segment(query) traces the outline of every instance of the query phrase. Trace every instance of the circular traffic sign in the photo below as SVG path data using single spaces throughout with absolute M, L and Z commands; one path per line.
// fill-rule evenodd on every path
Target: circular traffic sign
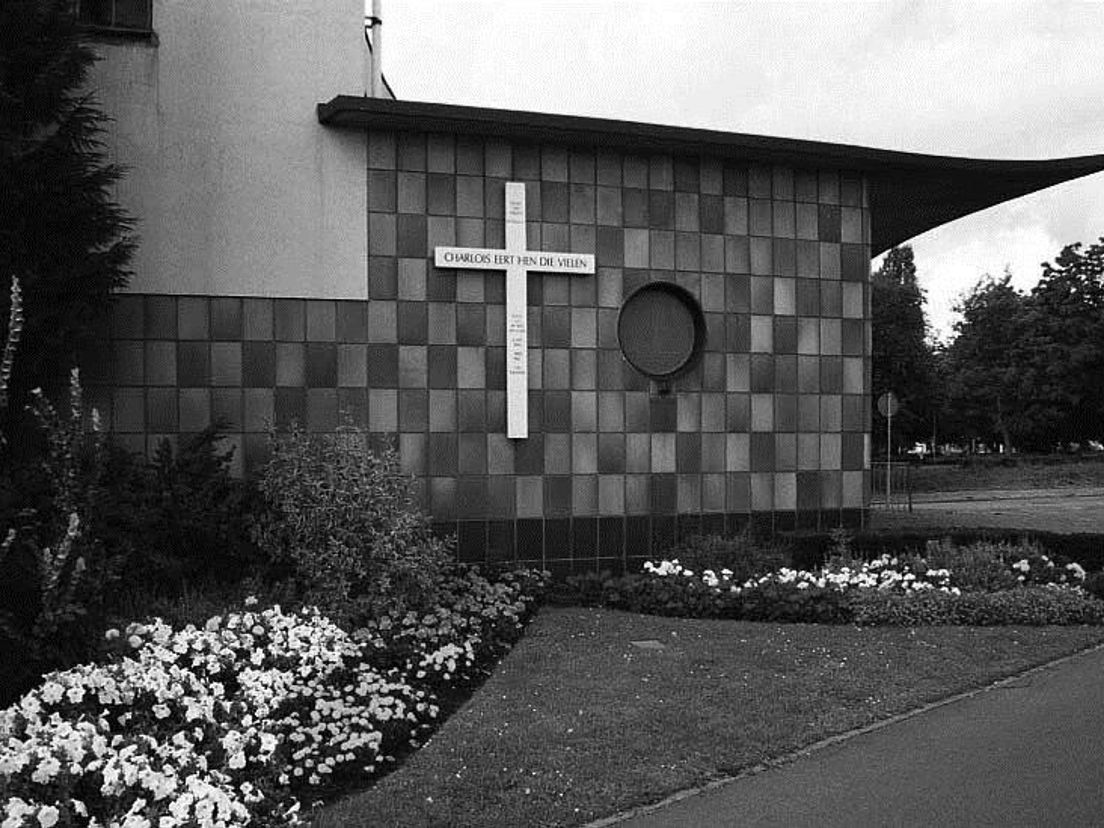
M 891 391 L 882 394 L 877 401 L 877 407 L 880 414 L 884 417 L 891 417 L 897 414 L 900 406 L 898 399 L 894 393 Z

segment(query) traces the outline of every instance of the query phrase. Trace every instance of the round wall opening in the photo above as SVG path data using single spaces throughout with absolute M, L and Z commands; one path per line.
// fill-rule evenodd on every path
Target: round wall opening
M 699 359 L 706 340 L 706 330 L 704 316 L 696 299 L 685 289 L 673 283 L 661 281 L 646 284 L 635 291 L 623 302 L 618 319 L 618 338 L 621 349 L 626 359 L 635 369 L 656 380 L 672 379 L 693 367 Z

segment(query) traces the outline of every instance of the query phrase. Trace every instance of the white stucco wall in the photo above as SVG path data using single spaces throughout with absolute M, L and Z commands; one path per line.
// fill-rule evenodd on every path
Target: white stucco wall
M 139 221 L 140 244 L 129 291 L 150 293 L 355 298 L 366 296 L 366 139 L 360 132 L 322 128 L 316 119 L 315 105 L 336 95 L 363 91 L 364 44 L 361 27 L 364 0 L 317 0 L 311 3 L 269 0 L 153 0 L 155 43 L 97 43 L 101 58 L 90 81 L 107 113 L 115 119 L 109 140 L 114 159 L 131 170 L 119 187 L 119 199 Z

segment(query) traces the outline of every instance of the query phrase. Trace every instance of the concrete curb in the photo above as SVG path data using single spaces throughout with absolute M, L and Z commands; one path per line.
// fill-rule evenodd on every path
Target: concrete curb
M 975 697 L 1013 684 L 1029 676 L 1049 670 L 1073 660 L 1083 658 L 1104 650 L 1104 643 L 1100 643 L 1082 650 L 1008 676 L 981 687 L 959 693 L 873 723 L 822 739 L 810 745 L 750 767 L 734 775 L 712 780 L 702 785 L 679 791 L 655 803 L 640 806 L 586 824 L 582 828 L 606 828 L 636 817 L 659 811 L 675 803 L 734 783 L 769 770 L 783 766 L 830 747 L 913 718 L 939 708 Z

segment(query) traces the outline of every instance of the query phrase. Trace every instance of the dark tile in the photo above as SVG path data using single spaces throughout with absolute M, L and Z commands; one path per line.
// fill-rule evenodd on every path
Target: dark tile
M 653 515 L 651 522 L 651 546 L 653 557 L 664 557 L 674 545 L 676 541 L 676 519 L 672 513 L 665 515 Z
M 394 212 L 396 208 L 396 174 L 394 170 L 369 170 L 367 187 L 368 193 L 368 209 L 373 212 Z
M 841 210 L 838 205 L 822 204 L 818 208 L 818 240 L 824 242 L 841 242 Z
M 797 358 L 793 355 L 777 355 L 774 359 L 774 392 L 779 393 L 795 393 L 798 389 L 798 377 Z
M 655 229 L 673 230 L 675 225 L 675 200 L 673 192 L 652 190 L 648 194 L 648 205 L 647 209 L 648 227 Z
M 456 146 L 456 169 L 459 174 L 467 175 L 480 176 L 484 175 L 484 149 L 483 142 L 478 138 L 463 136 L 458 136 Z
M 624 232 L 621 227 L 599 226 L 596 231 L 596 262 L 599 267 L 622 267 L 624 260 Z
M 774 426 L 776 432 L 796 432 L 798 424 L 798 397 L 794 394 L 785 393 L 776 395 L 775 400 Z
M 427 255 L 426 217 L 422 215 L 406 214 L 399 214 L 397 218 L 396 235 L 397 255 L 401 257 L 408 257 L 419 258 Z
M 460 390 L 458 400 L 458 427 L 461 432 L 478 432 L 482 434 L 486 432 L 486 418 L 485 395 L 482 390 Z M 431 372 L 430 381 L 433 382 L 433 369 L 431 361 Z
M 308 429 L 315 433 L 329 433 L 334 431 L 339 424 L 337 401 L 337 392 L 335 388 L 311 388 L 306 391 L 306 421 Z
M 651 507 L 653 518 L 653 527 L 657 521 L 656 515 L 673 515 L 677 510 L 677 476 L 673 474 L 653 474 L 650 481 Z M 672 520 L 671 528 L 672 532 L 674 528 Z
M 439 389 L 449 389 L 457 387 L 457 351 L 455 347 L 446 345 L 431 345 L 428 352 L 428 383 L 430 388 Z
M 145 297 L 144 310 L 144 334 L 146 339 L 173 339 L 177 338 L 178 327 L 177 298 L 171 296 L 149 295 Z M 136 320 L 127 324 L 137 324 Z
M 820 387 L 821 392 L 827 394 L 840 394 L 843 389 L 843 365 L 842 358 L 833 356 L 826 356 L 821 358 Z
M 278 429 L 285 430 L 289 428 L 293 422 L 306 427 L 306 389 L 299 387 L 282 387 L 275 390 L 274 407 L 275 424 Z
M 620 516 L 609 516 L 598 518 L 598 554 L 601 559 L 621 561 L 624 559 L 626 550 L 626 535 L 625 518 Z
M 428 340 L 428 326 L 427 305 L 423 302 L 409 302 L 401 301 L 398 304 L 397 315 L 398 340 L 400 344 L 417 345 L 425 344 Z
M 645 228 L 650 226 L 650 212 L 649 208 L 650 200 L 649 192 L 642 189 L 624 189 L 621 193 L 623 223 L 625 227 L 638 228 Z
M 334 343 L 307 343 L 305 358 L 305 375 L 307 387 L 316 388 L 334 388 L 337 384 L 337 349 Z
M 457 474 L 458 462 L 458 435 L 449 433 L 430 433 L 427 456 L 429 475 L 434 476 L 453 476 Z
M 473 528 L 479 530 L 477 535 L 479 543 L 478 560 L 482 560 L 486 545 L 485 530 L 485 525 L 481 519 L 487 517 L 487 481 L 485 477 L 461 477 L 457 482 L 457 514 L 465 518 L 479 518 L 477 525 L 475 520 L 461 520 L 460 532 L 464 532 L 464 524 L 476 524 Z M 462 555 L 460 560 L 465 560 Z
M 460 520 L 458 524 L 457 555 L 459 561 L 466 563 L 481 563 L 485 561 L 486 547 L 486 522 L 482 520 Z M 457 513 L 463 515 L 469 514 L 465 511 L 463 504 L 466 499 L 478 500 L 474 495 L 474 488 L 473 481 L 463 481 L 459 483 L 457 495 Z
M 676 469 L 680 474 L 697 473 L 701 471 L 701 434 L 696 432 L 679 432 L 676 437 Z
M 571 391 L 550 390 L 543 393 L 543 416 L 541 420 L 543 431 L 554 433 L 570 432 L 572 427 L 571 406 Z
M 399 132 L 397 138 L 397 153 L 398 159 L 397 163 L 398 169 L 412 171 L 424 171 L 426 167 L 426 157 L 425 134 L 416 132 Z
M 624 433 L 603 433 L 598 435 L 598 474 L 622 474 L 626 471 L 625 438 Z
M 848 281 L 866 282 L 869 277 L 870 261 L 865 245 L 857 244 L 841 244 L 841 279 Z
M 752 354 L 750 368 L 750 390 L 754 393 L 770 393 L 774 391 L 774 357 L 769 354 Z
M 544 520 L 537 518 L 528 519 L 520 519 L 515 522 L 517 557 L 521 560 L 544 561 Z
M 719 196 L 702 195 L 699 200 L 700 228 L 701 233 L 720 234 L 724 233 L 724 205 L 723 198 Z
M 179 297 L 177 305 L 178 316 L 177 325 L 179 339 L 205 340 L 210 338 L 210 318 L 209 301 L 207 297 L 198 297 L 185 296 Z M 138 331 L 142 331 L 142 326 L 139 326 Z
M 840 203 L 846 206 L 858 207 L 862 207 L 862 178 L 858 175 L 843 173 L 841 174 L 840 189 Z
M 751 319 L 742 314 L 738 316 L 732 316 L 724 320 L 724 349 L 730 353 L 745 353 L 751 349 L 752 336 L 751 327 Z
M 862 356 L 864 348 L 864 322 L 860 319 L 843 319 L 841 325 L 841 332 L 842 354 L 850 356 Z
M 498 347 L 487 347 L 485 351 L 485 382 L 488 390 L 504 390 L 506 386 L 506 349 Z
M 179 430 L 177 404 L 178 395 L 175 388 L 151 388 L 146 390 L 145 405 L 145 427 L 149 432 L 160 433 L 174 433 Z
M 177 383 L 180 387 L 197 387 L 210 385 L 210 368 L 209 347 L 207 342 L 188 342 L 182 341 L 177 344 L 177 365 L 176 369 Z
M 685 542 L 694 537 L 701 536 L 702 532 L 701 514 L 695 514 L 681 513 L 676 516 L 676 535 L 680 543 Z
M 624 522 L 625 538 L 625 551 L 627 556 L 631 557 L 647 558 L 651 557 L 651 529 L 650 520 L 647 515 L 635 515 L 626 517 Z
M 512 442 L 515 447 L 514 465 L 516 474 L 525 476 L 532 475 L 540 475 L 544 473 L 544 461 L 545 455 L 543 434 L 531 434 L 529 438 L 525 440 Z
M 774 352 L 780 354 L 795 354 L 797 350 L 797 319 L 793 317 L 774 317 Z
M 367 335 L 367 306 L 365 302 L 357 301 L 337 301 L 336 306 L 335 333 L 337 341 L 341 343 L 362 343 L 366 341 Z
M 429 394 L 421 389 L 403 389 L 399 394 L 399 428 L 401 432 L 424 432 L 429 426 Z M 448 473 L 435 473 L 431 470 L 431 474 L 450 474 Z
M 542 181 L 540 188 L 540 219 L 545 222 L 566 224 L 569 220 L 570 214 L 570 191 L 568 183 L 549 181 Z
M 697 193 L 700 188 L 700 159 L 688 157 L 675 157 L 674 162 L 674 187 L 676 191 Z
M 775 435 L 771 432 L 752 432 L 750 436 L 750 463 L 752 472 L 764 472 L 775 471 Z
M 570 520 L 566 518 L 544 520 L 544 545 L 545 557 L 550 563 L 555 560 L 569 560 L 571 548 Z
M 516 560 L 515 522 L 511 520 L 489 520 L 487 526 L 487 561 L 491 563 L 500 562 L 511 562 Z M 493 497 L 490 497 L 491 505 L 493 510 Z
M 369 260 L 368 279 L 369 296 L 371 300 L 392 299 L 397 298 L 397 260 L 393 257 L 371 256 Z
M 453 175 L 437 173 L 429 173 L 426 178 L 426 184 L 427 192 L 426 197 L 428 214 L 441 215 L 452 216 L 456 215 L 456 179 Z
M 657 432 L 668 432 L 675 431 L 677 427 L 677 396 L 652 396 L 649 401 L 650 409 L 650 430 Z
M 842 313 L 842 290 L 839 282 L 826 280 L 820 283 L 821 303 L 821 315 L 825 317 L 834 318 L 840 317 Z
M 426 286 L 426 298 L 431 301 L 444 301 L 451 302 L 456 300 L 456 289 L 457 271 L 441 270 L 431 266 L 427 275 Z M 465 274 L 465 278 L 472 278 L 471 274 Z
M 394 344 L 369 344 L 367 348 L 367 368 L 368 386 L 375 388 L 395 388 L 398 384 L 398 346 Z
M 486 307 L 481 304 L 462 303 L 457 305 L 456 312 L 456 321 L 457 343 L 461 345 L 469 345 L 476 346 L 486 344 Z
M 593 559 L 597 557 L 598 549 L 598 519 L 589 517 L 576 517 L 572 522 L 572 547 L 571 554 L 574 559 Z
M 723 195 L 728 196 L 746 196 L 748 192 L 748 172 L 746 166 L 735 162 L 726 162 L 723 169 Z
M 572 346 L 571 335 L 571 312 L 569 308 L 563 307 L 545 307 L 543 311 L 541 342 L 544 348 L 568 348 Z
M 784 238 L 776 238 L 773 242 L 773 264 L 775 274 L 781 276 L 794 276 L 796 272 L 796 247 L 794 239 Z
M 545 476 L 544 481 L 544 512 L 547 517 L 570 517 L 572 510 L 572 478 L 568 476 Z

